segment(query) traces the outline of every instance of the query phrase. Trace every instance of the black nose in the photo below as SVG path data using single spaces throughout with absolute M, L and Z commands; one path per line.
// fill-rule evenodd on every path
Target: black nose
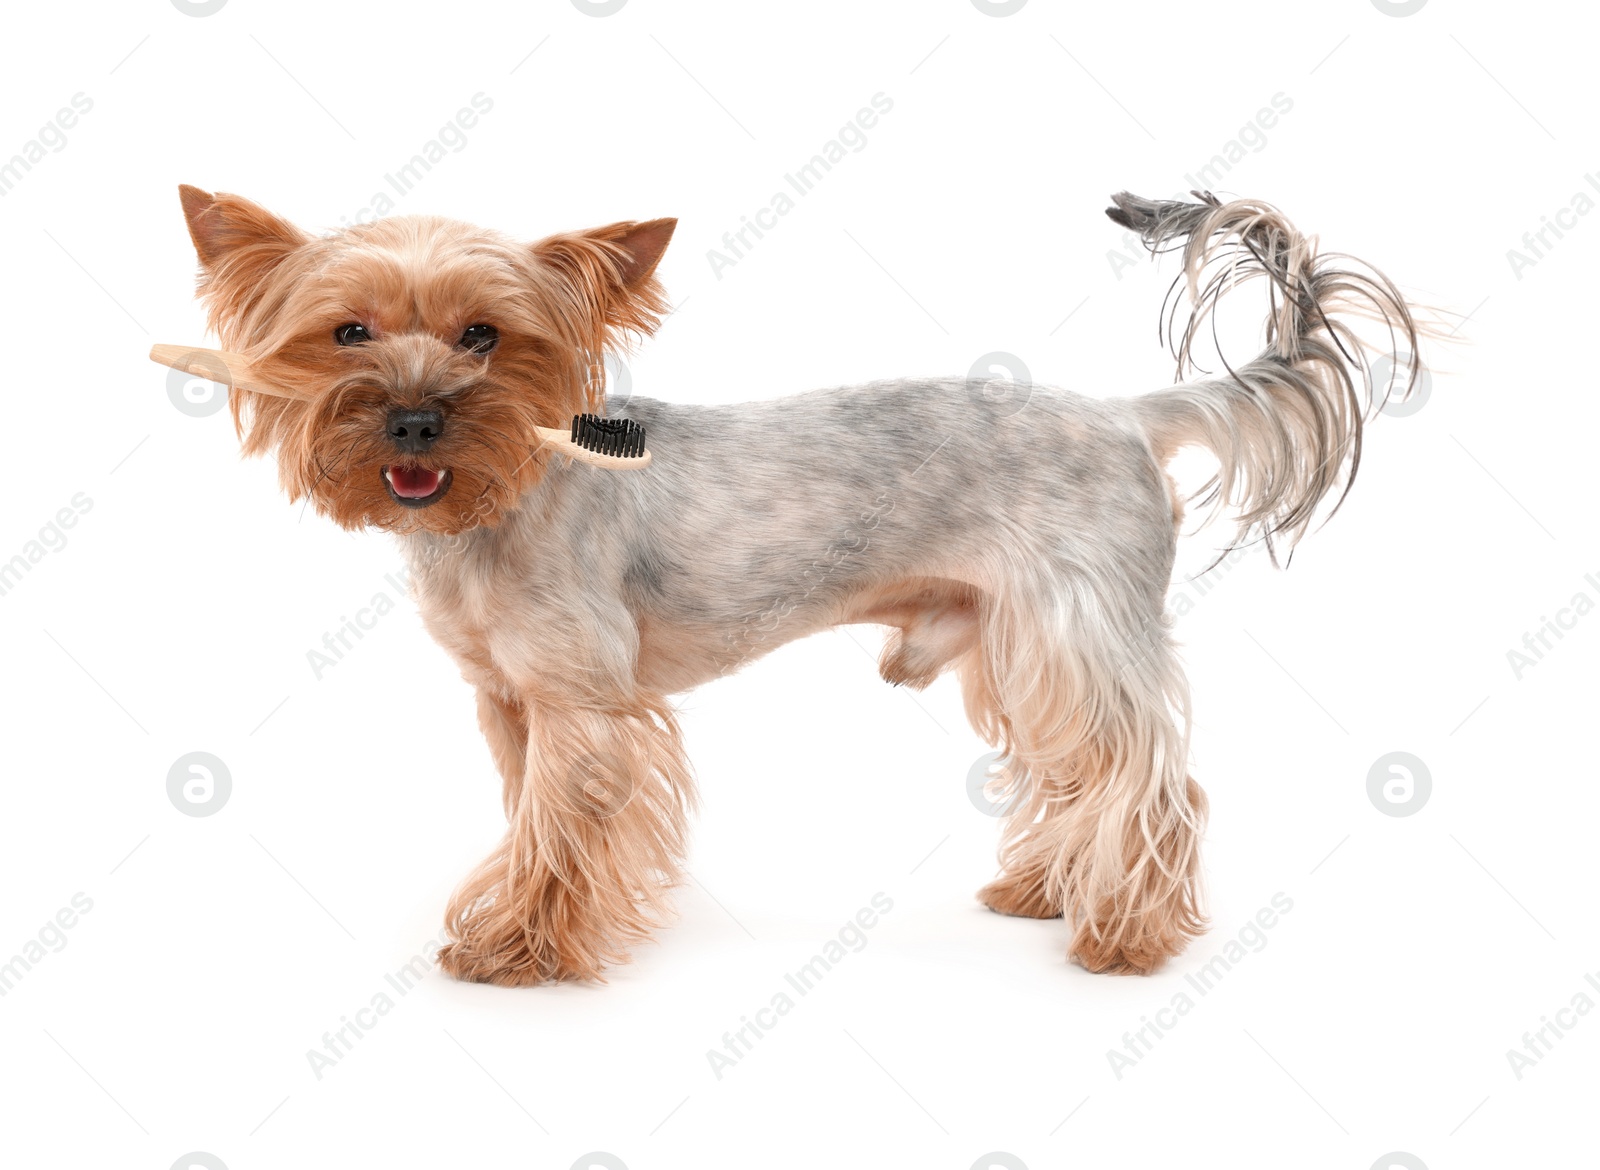
M 444 425 L 443 414 L 437 410 L 394 409 L 389 412 L 386 425 L 387 433 L 399 451 L 411 454 L 426 453 L 441 435 Z

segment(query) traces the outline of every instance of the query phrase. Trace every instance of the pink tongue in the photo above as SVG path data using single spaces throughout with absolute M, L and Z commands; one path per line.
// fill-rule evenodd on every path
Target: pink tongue
M 438 488 L 441 476 L 440 472 L 422 468 L 390 468 L 388 474 L 392 486 L 397 495 L 407 498 L 424 498 L 434 493 Z

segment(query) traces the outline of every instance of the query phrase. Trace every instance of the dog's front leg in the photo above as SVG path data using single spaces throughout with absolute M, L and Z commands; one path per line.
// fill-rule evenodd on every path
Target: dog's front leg
M 480 684 L 477 690 L 479 724 L 503 781 L 503 799 L 508 820 L 512 817 L 526 769 L 529 732 L 526 710 L 519 701 L 501 691 Z
M 528 696 L 515 704 L 480 694 L 480 717 L 507 782 L 508 833 L 500 845 L 456 891 L 446 915 L 453 941 L 439 955 L 443 969 L 458 979 L 508 985 L 599 979 L 605 965 L 626 960 L 629 946 L 645 937 L 660 919 L 665 892 L 678 878 L 692 782 L 671 710 L 664 701 L 641 698 L 614 707 L 581 706 Z M 518 756 L 505 741 L 519 726 L 527 728 L 519 783 L 510 783 Z

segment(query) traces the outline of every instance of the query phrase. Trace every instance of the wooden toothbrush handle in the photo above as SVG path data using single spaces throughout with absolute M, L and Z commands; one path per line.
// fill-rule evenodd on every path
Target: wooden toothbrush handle
M 152 345 L 149 357 L 159 364 L 236 388 L 275 397 L 298 398 L 302 396 L 263 382 L 257 378 L 246 360 L 240 355 L 213 349 L 166 344 Z

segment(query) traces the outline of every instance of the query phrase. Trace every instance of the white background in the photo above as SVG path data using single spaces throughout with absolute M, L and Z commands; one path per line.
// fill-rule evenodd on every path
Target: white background
M 94 106 L 0 201 L 9 432 L 0 561 L 20 553 L 78 492 L 93 505 L 1 601 L 6 761 L 0 833 L 0 962 L 23 948 L 80 891 L 94 907 L 0 999 L 0 1164 L 166 1168 L 192 1150 L 228 1167 L 569 1165 L 594 1150 L 631 1169 L 884 1165 L 965 1170 L 993 1150 L 1022 1165 L 1371 1167 L 1396 1150 L 1431 1168 L 1577 1163 L 1595 1091 L 1600 1015 L 1587 1016 L 1518 1080 L 1506 1056 L 1600 972 L 1593 904 L 1595 672 L 1600 616 L 1587 615 L 1518 680 L 1506 654 L 1581 592 L 1600 599 L 1593 505 L 1593 275 L 1600 216 L 1586 217 L 1519 278 L 1506 253 L 1572 200 L 1596 158 L 1591 43 L 1579 8 L 1435 3 L 1400 19 L 1363 0 L 1336 3 L 1032 4 L 999 19 L 962 0 L 893 5 L 631 4 L 602 19 L 560 2 L 443 6 L 234 1 L 203 19 L 142 2 L 17 8 L 7 19 L 0 158 L 18 150 L 78 92 Z M 997 823 L 968 802 L 967 769 L 988 748 L 966 728 L 953 679 L 915 697 L 876 678 L 877 630 L 863 626 L 798 643 L 686 699 L 682 723 L 704 794 L 678 922 L 603 985 L 508 991 L 429 977 L 318 1080 L 306 1057 L 438 931 L 447 894 L 502 833 L 498 780 L 475 726 L 471 693 L 404 601 L 319 681 L 306 653 L 381 591 L 401 559 L 382 534 L 346 534 L 281 498 L 270 462 L 241 463 L 228 418 L 176 410 L 149 344 L 206 341 L 175 185 L 239 192 L 317 231 L 340 226 L 480 91 L 494 107 L 396 208 L 478 221 L 527 238 L 625 218 L 680 217 L 662 275 L 679 310 L 629 363 L 636 392 L 677 401 L 737 401 L 889 375 L 962 372 L 988 350 L 1019 354 L 1037 379 L 1104 396 L 1159 387 L 1171 378 L 1153 326 L 1171 266 L 1113 271 L 1121 233 L 1100 214 L 1112 190 L 1171 195 L 1280 92 L 1294 105 L 1217 187 L 1274 202 L 1329 246 L 1375 261 L 1415 296 L 1470 318 L 1457 345 L 1428 351 L 1433 393 L 1418 413 L 1377 419 L 1348 505 L 1281 573 L 1256 555 L 1217 575 L 1178 628 L 1195 693 L 1194 770 L 1213 802 L 1206 856 L 1214 930 L 1155 978 L 1098 978 L 1064 962 L 1065 926 L 989 915 L 971 896 L 993 873 Z M 719 1080 L 706 1057 L 879 890 L 895 903 L 867 941 Z M 717 278 L 706 256 L 878 92 L 894 109 L 756 248 Z M 1294 909 L 1132 1069 L 1107 1059 L 1279 891 Z M 225 761 L 233 794 L 215 816 L 182 816 L 166 796 L 167 769 L 194 750 Z M 1367 797 L 1368 768 L 1394 750 L 1426 762 L 1433 796 L 1415 816 L 1384 816 Z M 1216 529 L 1185 543 L 1181 572 L 1206 564 Z

